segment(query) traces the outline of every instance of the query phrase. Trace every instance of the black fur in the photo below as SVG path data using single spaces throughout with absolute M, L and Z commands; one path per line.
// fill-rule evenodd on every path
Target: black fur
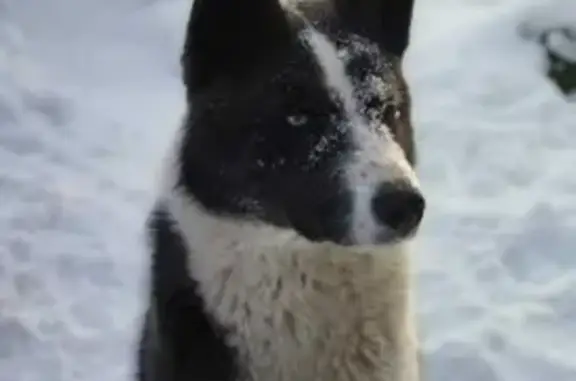
M 337 13 L 340 17 L 340 22 L 352 31 L 373 41 L 378 43 L 384 49 L 398 57 L 402 57 L 408 47 L 413 9 L 413 0 L 334 0 Z
M 240 79 L 250 73 L 256 73 L 283 54 L 285 46 L 290 44 L 293 36 L 285 13 L 279 5 L 277 0 L 252 0 L 248 1 L 226 0 L 195 0 L 188 26 L 182 61 L 187 89 L 193 93 L 221 83 Z
M 180 169 L 178 186 L 213 214 L 240 219 L 254 219 L 280 226 L 289 226 L 312 240 L 330 240 L 342 243 L 348 228 L 347 216 L 351 209 L 351 195 L 344 185 L 340 163 L 354 148 L 348 128 L 337 128 L 345 123 L 337 101 L 325 89 L 318 65 L 296 34 L 305 26 L 305 21 L 282 10 L 276 0 L 195 0 L 181 62 L 188 102 L 193 108 L 183 127 L 183 137 L 178 152 Z M 152 252 L 152 270 L 150 308 L 145 316 L 137 367 L 140 381 L 236 381 L 243 378 L 235 351 L 225 344 L 225 330 L 213 321 L 206 312 L 196 282 L 189 277 L 186 247 L 167 213 L 160 204 L 151 216 L 149 224 Z M 357 52 L 347 64 L 348 74 L 360 83 L 370 75 L 381 77 L 392 89 L 388 95 L 364 93 L 358 94 L 365 116 L 386 122 L 413 165 L 415 160 L 410 115 L 410 99 L 401 71 L 401 59 L 407 47 L 413 0 L 335 0 L 334 4 L 315 1 L 302 6 L 308 21 L 329 36 L 338 46 L 351 48 L 350 32 L 378 46 L 377 52 Z
M 340 110 L 329 96 L 319 76 L 319 69 L 309 53 L 295 40 L 287 49 L 285 61 L 277 64 L 275 77 L 271 72 L 250 73 L 244 83 L 227 87 L 224 93 L 207 94 L 193 97 L 194 112 L 187 121 L 180 160 L 186 164 L 182 168 L 180 185 L 212 212 L 245 218 L 255 218 L 280 226 L 293 226 L 310 239 L 339 239 L 347 229 L 344 218 L 350 211 L 349 195 L 345 191 L 338 169 L 342 153 L 348 152 L 352 143 L 348 130 L 333 128 L 341 119 Z M 312 161 L 310 155 L 324 139 L 327 143 Z M 299 127 L 289 122 L 295 118 L 306 118 Z
M 237 379 L 238 371 L 235 351 L 225 344 L 225 331 L 213 321 L 205 311 L 203 301 L 199 295 L 197 283 L 188 276 L 188 267 L 187 254 L 184 243 L 168 213 L 159 205 L 151 215 L 148 226 L 152 251 L 151 306 L 145 317 L 138 359 L 138 381 L 232 381 Z
M 327 91 L 317 62 L 298 36 L 306 21 L 283 11 L 276 0 L 262 0 L 246 2 L 226 0 L 197 0 L 191 17 L 182 62 L 189 103 L 195 108 L 186 122 L 180 154 L 181 167 L 180 186 L 212 212 L 239 218 L 252 218 L 280 226 L 289 226 L 311 240 L 329 240 L 346 243 L 351 204 L 349 193 L 343 183 L 341 163 L 355 148 L 337 102 Z M 406 108 L 407 96 L 399 70 L 400 59 L 381 48 L 372 54 L 357 51 L 348 65 L 350 75 L 360 81 L 371 75 L 382 77 L 395 88 L 386 99 L 379 94 L 361 94 L 365 114 L 386 122 L 404 147 L 409 160 L 413 160 L 412 135 L 403 131 L 411 128 Z M 338 1 L 334 10 L 331 3 L 321 3 L 308 12 L 310 22 L 332 37 L 340 47 L 350 45 L 350 33 L 354 32 L 379 46 L 384 45 L 401 56 L 400 44 L 407 36 L 406 24 L 411 15 L 406 9 L 397 14 L 394 47 L 389 40 L 390 26 L 384 27 L 382 23 L 392 16 L 382 10 L 389 3 L 396 8 L 396 0 L 372 1 L 379 17 L 372 20 L 356 18 L 353 14 L 363 8 L 350 1 Z M 297 128 L 290 120 L 303 119 Z M 361 20 L 368 28 L 359 28 Z M 316 152 L 314 159 L 310 159 L 311 152 Z

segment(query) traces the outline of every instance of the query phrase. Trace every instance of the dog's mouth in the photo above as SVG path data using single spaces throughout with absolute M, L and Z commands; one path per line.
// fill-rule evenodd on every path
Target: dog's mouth
M 416 235 L 418 231 L 418 227 L 408 232 L 398 232 L 390 230 L 384 230 L 380 232 L 376 233 L 374 240 L 374 245 L 389 245 L 401 243 L 413 239 Z
M 371 239 L 366 239 L 360 240 L 356 238 L 351 234 L 348 234 L 342 237 L 320 237 L 303 234 L 300 231 L 299 234 L 309 241 L 315 243 L 327 243 L 351 249 L 363 247 L 380 247 L 397 245 L 411 240 L 416 236 L 418 229 L 415 229 L 410 232 L 401 234 L 387 229 L 383 229 L 375 234 Z

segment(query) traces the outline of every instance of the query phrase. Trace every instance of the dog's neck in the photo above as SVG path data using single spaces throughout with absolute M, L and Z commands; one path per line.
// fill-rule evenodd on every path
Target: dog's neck
M 416 341 L 412 307 L 409 264 L 408 243 L 379 247 L 346 247 L 329 244 L 312 244 L 287 231 L 213 217 L 185 196 L 174 195 L 168 202 L 190 252 L 190 274 L 198 282 L 208 310 L 224 326 L 230 329 L 229 344 L 238 348 L 243 364 L 249 364 L 247 379 L 257 381 L 281 380 L 324 381 L 415 381 L 418 375 L 400 374 L 408 369 L 415 370 L 418 366 L 406 362 L 416 362 Z

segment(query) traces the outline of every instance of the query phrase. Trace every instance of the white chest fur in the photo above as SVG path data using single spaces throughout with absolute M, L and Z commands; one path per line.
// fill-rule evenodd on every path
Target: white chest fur
M 210 216 L 184 197 L 174 194 L 169 200 L 169 206 L 190 249 L 191 274 L 199 283 L 209 311 L 224 325 L 231 330 L 230 344 L 238 348 L 242 363 L 247 365 L 249 381 L 418 381 L 417 346 L 411 301 L 411 290 L 407 244 L 378 248 L 348 248 L 327 244 L 312 244 L 286 232 L 271 227 L 233 222 Z

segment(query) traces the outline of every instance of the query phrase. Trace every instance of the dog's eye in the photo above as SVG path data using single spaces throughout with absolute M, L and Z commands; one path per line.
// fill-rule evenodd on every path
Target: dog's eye
M 395 105 L 390 104 L 385 106 L 382 112 L 382 117 L 384 122 L 387 124 L 391 125 L 390 128 L 397 121 L 399 120 L 401 116 L 401 112 L 399 108 Z
M 308 122 L 308 118 L 306 115 L 302 114 L 296 114 L 288 116 L 287 120 L 289 124 L 293 126 L 298 127 L 302 126 Z
M 396 136 L 399 126 L 399 122 L 402 115 L 399 107 L 393 104 L 388 104 L 382 109 L 381 119 L 392 134 Z
M 391 128 L 393 128 L 393 124 L 400 119 L 401 115 L 400 109 L 397 105 L 390 103 L 386 104 L 383 100 L 378 97 L 372 97 L 365 103 L 366 111 L 370 117 L 376 119 L 385 123 Z

